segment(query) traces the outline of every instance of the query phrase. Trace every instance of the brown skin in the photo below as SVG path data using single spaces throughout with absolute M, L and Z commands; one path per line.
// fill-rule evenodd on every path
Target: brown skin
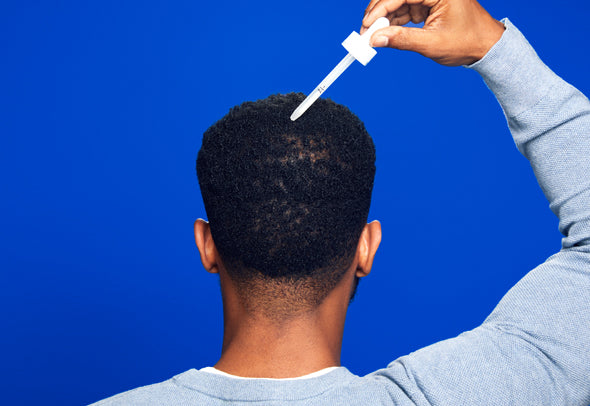
M 340 365 L 340 355 L 344 324 L 355 277 L 363 277 L 369 274 L 375 254 L 381 240 L 381 226 L 377 221 L 366 225 L 360 238 L 352 264 L 341 281 L 315 310 L 279 323 L 248 311 L 241 303 L 235 286 L 224 267 L 213 241 L 208 223 L 198 219 L 195 223 L 195 237 L 203 265 L 208 272 L 219 274 L 224 308 L 224 337 L 221 357 L 215 367 L 230 374 L 247 377 L 287 378 L 301 376 L 329 367 Z M 392 25 L 373 34 L 371 41 L 372 46 L 387 46 L 398 49 L 415 51 L 441 64 L 451 66 L 471 64 L 481 59 L 500 38 L 504 30 L 503 24 L 493 18 L 474 0 L 372 0 L 367 8 L 361 31 L 366 30 L 378 17 L 387 16 Z M 416 23 L 425 22 L 424 28 L 400 27 L 410 21 Z
M 223 264 L 215 246 L 208 223 L 200 219 L 195 222 L 195 239 L 204 267 L 209 273 L 219 273 L 224 310 L 224 335 L 221 358 L 215 366 L 219 370 L 235 375 L 245 377 L 285 378 L 301 376 L 329 367 L 340 365 L 340 356 L 344 324 L 355 277 L 363 277 L 369 274 L 375 254 L 381 240 L 381 224 L 376 221 L 367 224 L 362 232 L 353 261 L 343 278 L 316 309 L 288 320 L 280 325 L 258 314 L 252 314 L 241 304 L 237 291 Z
M 371 38 L 371 45 L 379 47 L 387 46 L 395 49 L 415 51 L 443 65 L 449 66 L 468 65 L 480 60 L 501 37 L 505 29 L 502 23 L 494 19 L 474 0 L 372 0 L 366 9 L 361 32 L 363 32 L 379 17 L 388 17 L 392 26 L 376 31 Z M 417 23 L 424 22 L 424 28 L 400 27 L 410 21 Z

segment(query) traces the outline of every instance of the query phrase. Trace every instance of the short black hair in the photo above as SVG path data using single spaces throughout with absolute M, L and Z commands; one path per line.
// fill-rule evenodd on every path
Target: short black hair
M 240 104 L 205 131 L 197 160 L 197 175 L 214 242 L 231 279 L 236 282 L 247 302 L 276 306 L 278 301 L 286 302 L 283 310 L 272 310 L 282 313 L 316 307 L 337 284 L 352 261 L 360 235 L 367 220 L 375 171 L 375 150 L 373 142 L 360 119 L 347 108 L 328 99 L 318 99 L 303 116 L 293 123 L 289 116 L 305 97 L 302 93 L 275 94 L 265 99 Z

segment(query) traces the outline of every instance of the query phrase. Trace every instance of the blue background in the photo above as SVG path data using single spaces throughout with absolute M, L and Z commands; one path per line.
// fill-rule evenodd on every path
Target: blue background
M 346 53 L 339 43 L 353 30 L 358 30 L 366 0 L 284 1 L 104 1 L 96 2 L 74 1 L 35 1 L 3 2 L 0 14 L 1 71 L 0 106 L 1 277 L 0 288 L 0 389 L 3 404 L 81 405 L 141 385 L 164 380 L 187 369 L 213 365 L 219 356 L 222 331 L 218 279 L 202 270 L 191 232 L 194 219 L 205 216 L 193 167 L 203 131 L 236 104 L 279 92 L 310 91 Z M 361 283 L 357 298 L 351 307 L 344 337 L 342 361 L 353 373 L 367 374 L 403 354 L 478 326 L 510 286 L 561 246 L 556 221 L 527 164 L 513 145 L 501 109 L 476 73 L 462 68 L 444 68 L 416 54 L 385 49 L 365 68 L 356 62 L 324 95 L 356 111 L 373 135 L 377 149 L 377 173 L 370 219 L 380 219 L 384 233 L 372 274 Z M 590 90 L 587 17 L 590 5 L 580 0 L 561 5 L 550 2 L 487 1 L 483 4 L 495 18 L 511 17 L 548 65 L 588 95 Z

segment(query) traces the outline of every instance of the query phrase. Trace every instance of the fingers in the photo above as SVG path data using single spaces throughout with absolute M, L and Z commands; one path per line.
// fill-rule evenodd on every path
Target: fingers
M 371 0 L 366 8 L 364 12 L 365 17 L 368 13 L 374 6 L 379 0 Z
M 409 8 L 409 14 L 412 22 L 416 24 L 420 23 L 424 21 L 425 21 L 429 14 L 429 8 L 422 5 L 411 5 Z
M 363 22 L 363 27 L 368 28 L 377 18 L 387 16 L 391 19 L 392 17 L 401 19 L 402 15 L 397 15 L 395 14 L 398 10 L 405 14 L 405 10 L 409 10 L 410 20 L 419 22 L 424 21 L 428 14 L 428 10 L 432 7 L 437 4 L 439 0 L 371 0 L 367 8 Z M 401 8 L 405 6 L 405 9 Z
M 396 49 L 413 51 L 428 56 L 433 50 L 437 49 L 437 45 L 438 41 L 436 35 L 429 31 L 419 28 L 395 26 L 391 26 L 377 31 L 372 35 L 370 42 L 371 46 L 380 47 L 385 46 Z
M 402 4 L 398 9 L 387 15 L 387 17 L 390 21 L 390 24 L 399 25 L 403 25 L 407 23 L 411 20 L 409 13 L 409 4 Z M 372 0 L 371 2 L 365 11 L 365 17 L 367 12 L 371 10 L 373 5 L 375 5 L 379 0 Z M 369 28 L 362 25 L 360 32 L 362 34 Z
M 406 0 L 376 0 L 369 5 L 368 10 L 363 20 L 363 26 L 367 28 L 371 26 L 372 23 L 380 17 L 388 16 L 393 13 L 406 3 Z
M 410 22 L 411 20 L 409 13 L 406 14 L 399 17 L 390 17 L 390 25 L 404 25 Z
M 429 14 L 429 8 L 419 5 L 409 5 L 405 4 L 397 10 L 389 15 L 390 25 L 404 25 L 410 22 L 417 24 L 425 21 Z
M 401 25 L 405 24 L 411 20 L 409 12 L 410 6 L 406 4 L 404 4 L 398 9 L 389 15 L 388 17 L 390 20 L 390 24 L 392 23 L 395 25 Z M 406 21 L 401 24 L 397 24 L 398 21 Z

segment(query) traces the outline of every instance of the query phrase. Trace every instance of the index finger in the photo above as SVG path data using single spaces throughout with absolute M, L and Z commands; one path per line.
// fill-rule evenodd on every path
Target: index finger
M 371 0 L 367 6 L 364 11 L 364 15 L 363 18 L 369 13 L 377 2 L 381 0 Z
M 365 15 L 362 22 L 363 27 L 368 28 L 375 21 L 380 17 L 385 17 L 392 13 L 398 9 L 407 2 L 405 0 L 371 0 L 366 10 Z

